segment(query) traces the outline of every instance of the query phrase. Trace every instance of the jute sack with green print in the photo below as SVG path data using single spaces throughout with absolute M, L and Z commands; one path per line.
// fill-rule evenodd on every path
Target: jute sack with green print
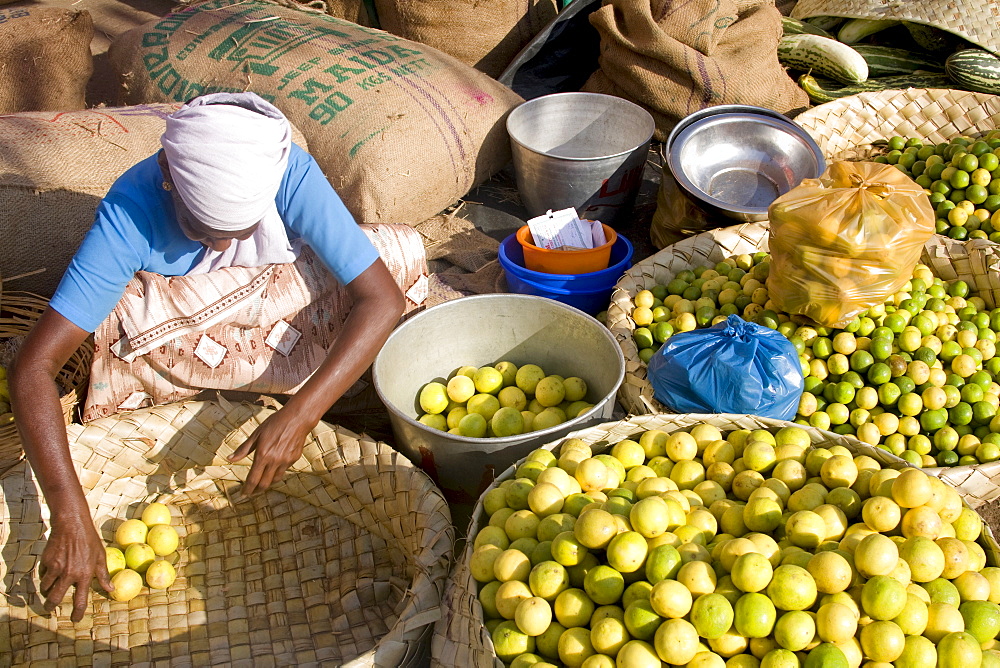
M 254 91 L 280 108 L 308 139 L 310 151 L 359 223 L 416 223 L 435 215 L 504 166 L 511 154 L 503 120 L 522 99 L 486 75 L 433 48 L 380 31 L 332 17 L 255 0 L 211 0 L 163 17 L 121 35 L 112 43 L 108 57 L 122 81 L 124 99 L 130 103 L 162 101 L 182 102 L 198 95 L 218 91 Z

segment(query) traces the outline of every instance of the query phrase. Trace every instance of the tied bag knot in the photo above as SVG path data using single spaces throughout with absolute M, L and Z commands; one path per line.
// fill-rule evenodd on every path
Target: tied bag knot
M 803 389 L 804 381 L 797 352 L 793 344 L 779 332 L 730 314 L 727 319 L 709 328 L 680 333 L 669 338 L 648 362 L 648 377 L 654 389 L 654 397 L 671 410 L 681 413 L 724 413 L 747 414 L 786 420 L 794 419 Z

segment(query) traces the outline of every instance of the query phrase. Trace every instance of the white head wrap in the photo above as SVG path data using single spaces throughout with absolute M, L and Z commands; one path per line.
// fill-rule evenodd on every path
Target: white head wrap
M 178 194 L 199 223 L 220 231 L 244 230 L 262 221 L 266 216 L 277 217 L 275 198 L 286 169 L 291 143 L 291 129 L 288 120 L 276 107 L 252 92 L 240 93 L 213 93 L 195 98 L 167 118 L 161 141 Z

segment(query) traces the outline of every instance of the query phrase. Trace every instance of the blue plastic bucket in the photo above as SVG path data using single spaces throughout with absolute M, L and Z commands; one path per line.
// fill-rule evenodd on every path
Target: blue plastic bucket
M 501 243 L 499 249 L 499 261 L 505 272 L 508 286 L 511 292 L 546 297 L 575 307 L 594 316 L 607 308 L 614 286 L 631 265 L 634 249 L 631 243 L 621 234 L 612 248 L 609 268 L 600 271 L 581 274 L 552 274 L 530 270 L 523 266 L 523 251 L 513 233 Z

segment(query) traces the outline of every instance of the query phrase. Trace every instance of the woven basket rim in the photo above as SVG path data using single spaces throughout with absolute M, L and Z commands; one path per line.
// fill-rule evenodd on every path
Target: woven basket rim
M 226 458 L 275 411 L 272 407 L 222 401 L 182 401 L 70 426 L 70 450 L 92 513 L 106 540 L 118 523 L 152 500 L 168 501 L 184 547 L 177 573 L 185 579 L 164 593 L 146 591 L 133 603 L 114 603 L 93 592 L 85 619 L 97 632 L 88 646 L 80 646 L 65 604 L 59 617 L 43 620 L 39 607 L 23 605 L 38 595 L 38 549 L 50 512 L 25 461 L 1 477 L 0 537 L 7 545 L 0 566 L 5 583 L 12 577 L 20 598 L 0 598 L 0 621 L 0 626 L 20 624 L 33 630 L 20 646 L 21 656 L 35 659 L 92 651 L 95 659 L 123 650 L 137 663 L 155 645 L 162 658 L 184 658 L 197 647 L 202 661 L 219 649 L 232 662 L 253 645 L 259 654 L 263 640 L 276 639 L 275 657 L 312 656 L 306 663 L 332 661 L 334 652 L 349 666 L 422 665 L 453 555 L 454 529 L 446 500 L 428 475 L 386 443 L 323 421 L 311 432 L 301 456 L 278 485 L 259 498 L 239 500 L 235 491 L 250 469 L 248 461 L 229 464 Z M 264 592 L 281 592 L 289 624 L 317 630 L 308 643 L 285 633 L 248 629 L 243 622 L 266 607 L 270 619 L 272 600 Z M 234 559 L 253 587 L 231 584 L 215 570 Z M 169 634 L 149 635 L 144 627 L 169 611 Z M 375 596 L 367 605 L 392 606 L 391 616 L 378 619 L 363 611 L 365 596 Z M 206 600 L 235 612 L 214 616 L 230 621 L 221 625 L 206 617 Z M 206 541 L 227 531 L 243 549 Z M 348 537 L 340 544 L 323 538 L 324 529 Z M 337 561 L 335 568 L 316 560 L 317 554 Z M 302 546 L 304 557 L 283 544 Z M 294 612 L 313 609 L 308 620 Z M 325 608 L 329 621 L 313 613 Z M 195 638 L 213 639 L 212 648 Z M 287 570 L 274 571 L 279 561 Z

